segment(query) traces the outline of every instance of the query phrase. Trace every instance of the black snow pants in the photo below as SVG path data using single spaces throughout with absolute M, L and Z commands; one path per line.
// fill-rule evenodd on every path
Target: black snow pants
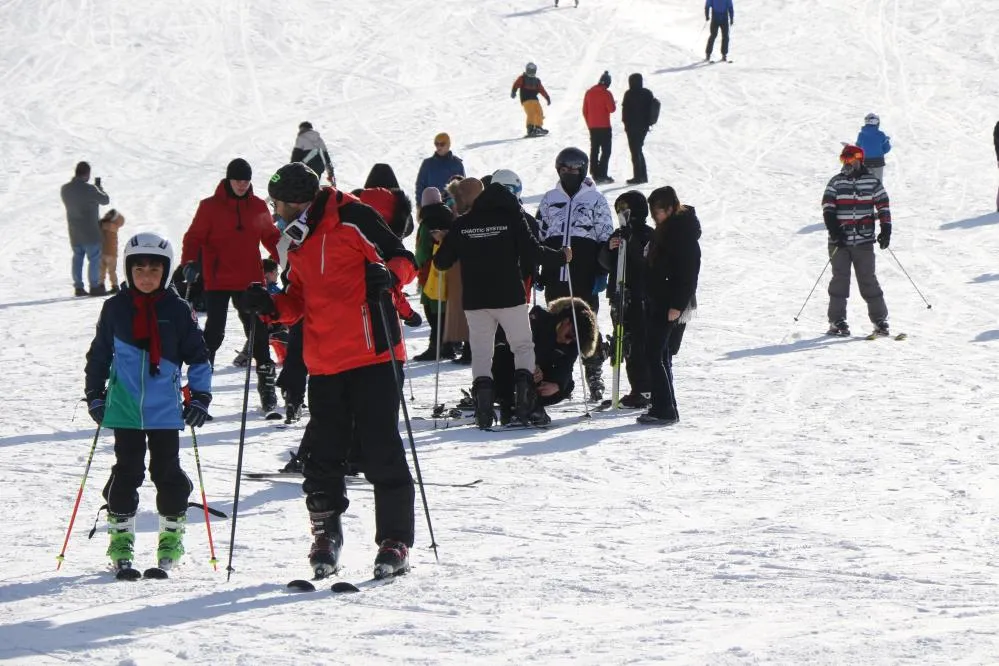
M 136 514 L 139 503 L 138 488 L 143 484 L 145 469 L 145 458 L 148 440 L 150 476 L 157 490 L 156 503 L 159 515 L 172 516 L 185 514 L 193 485 L 180 466 L 179 455 L 179 430 L 150 430 L 114 429 L 114 448 L 116 460 L 102 494 L 108 504 L 108 512 L 128 516 Z

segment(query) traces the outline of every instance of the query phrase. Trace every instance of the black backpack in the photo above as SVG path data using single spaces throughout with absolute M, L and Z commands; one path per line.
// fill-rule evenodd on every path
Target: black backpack
M 661 109 L 661 104 L 659 100 L 653 96 L 652 96 L 649 107 L 649 127 L 654 126 L 658 121 Z

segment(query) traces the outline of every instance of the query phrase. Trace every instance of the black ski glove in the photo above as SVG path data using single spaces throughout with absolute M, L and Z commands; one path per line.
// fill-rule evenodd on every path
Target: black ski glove
M 203 426 L 206 421 L 212 420 L 207 410 L 212 398 L 210 394 L 199 392 L 192 392 L 190 401 L 184 406 L 183 413 L 183 417 L 186 424 L 192 427 L 197 428 Z
M 392 289 L 396 281 L 395 275 L 391 271 L 385 264 L 379 263 L 369 263 L 366 267 L 366 296 L 368 301 L 378 301 L 382 294 Z
M 882 250 L 889 248 L 891 233 L 891 224 L 882 224 L 880 233 L 878 234 L 877 239 L 879 246 Z
M 414 311 L 412 315 L 404 320 L 405 325 L 411 327 L 416 327 L 420 326 L 423 322 L 422 318 L 418 313 Z
M 96 424 L 100 425 L 104 419 L 105 413 L 105 400 L 102 398 L 92 400 L 88 401 L 88 412 Z
M 241 296 L 242 305 L 243 309 L 253 314 L 262 315 L 277 315 L 277 310 L 270 295 L 262 284 L 258 283 L 253 283 L 245 290 Z
M 846 235 L 844 230 L 838 223 L 826 221 L 825 223 L 829 236 L 829 243 L 839 247 L 845 247 L 846 243 Z

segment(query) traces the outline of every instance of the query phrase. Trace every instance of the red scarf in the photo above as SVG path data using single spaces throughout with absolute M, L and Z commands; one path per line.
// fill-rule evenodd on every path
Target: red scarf
M 152 294 L 144 294 L 136 290 L 132 290 L 132 302 L 136 309 L 133 321 L 133 338 L 139 348 L 149 352 L 149 367 L 150 375 L 158 375 L 161 356 L 161 343 L 155 304 L 163 297 L 164 292 L 160 290 Z

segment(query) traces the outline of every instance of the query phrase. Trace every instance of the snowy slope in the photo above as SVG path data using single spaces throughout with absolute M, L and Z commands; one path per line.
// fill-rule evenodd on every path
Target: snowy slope
M 8 248 L 0 269 L 0 366 L 6 389 L 0 443 L 0 658 L 17 663 L 232 664 L 377 663 L 987 664 L 999 662 L 997 424 L 992 415 L 997 343 L 996 176 L 990 131 L 996 120 L 999 5 L 941 0 L 739 0 L 732 36 L 733 64 L 700 65 L 706 35 L 699 3 L 679 0 L 582 0 L 582 7 L 553 9 L 540 0 L 249 3 L 181 0 L 168 3 L 0 0 L 0 234 Z M 689 329 L 675 369 L 683 423 L 667 432 L 637 428 L 631 414 L 609 414 L 551 431 L 500 436 L 465 429 L 419 430 L 414 438 L 427 482 L 485 480 L 478 488 L 426 488 L 441 559 L 436 564 L 421 514 L 412 576 L 350 598 L 286 595 L 282 582 L 307 574 L 308 521 L 297 484 L 243 481 L 232 580 L 210 568 L 203 519 L 191 511 L 186 564 L 169 582 L 107 583 L 104 534 L 86 540 L 113 457 L 110 435 L 101 436 L 64 566 L 53 570 L 95 431 L 81 404 L 82 366 L 100 303 L 71 297 L 68 244 L 58 189 L 79 159 L 88 159 L 128 221 L 122 240 L 141 228 L 165 233 L 178 245 L 199 199 L 209 194 L 237 154 L 253 163 L 258 192 L 288 156 L 298 121 L 310 119 L 331 145 L 341 185 L 358 186 L 374 161 L 388 161 L 408 188 L 437 131 L 447 130 L 472 175 L 510 167 L 522 176 L 529 205 L 554 183 L 553 157 L 564 145 L 586 145 L 581 96 L 606 68 L 619 101 L 629 73 L 639 70 L 663 104 L 663 120 L 649 137 L 646 152 L 654 185 L 673 184 L 704 225 L 699 317 Z M 885 175 L 896 222 L 892 248 L 932 305 L 929 311 L 890 256 L 879 252 L 879 271 L 895 329 L 910 333 L 908 342 L 825 339 L 825 276 L 797 324 L 792 320 L 826 261 L 818 202 L 843 140 L 851 142 L 868 111 L 877 111 L 895 144 Z M 198 438 L 209 500 L 231 514 L 243 374 L 219 364 L 212 422 Z M 523 116 L 508 87 L 529 58 L 552 95 L 548 138 L 522 142 Z M 347 578 L 365 578 L 374 554 L 371 493 L 358 487 L 345 520 Z M 273 470 L 301 435 L 250 418 L 244 468 Z M 152 560 L 156 525 L 153 489 L 142 488 L 137 550 Z M 413 416 L 433 401 L 433 364 L 412 366 Z M 471 381 L 467 368 L 444 364 L 440 392 L 450 401 Z M 611 171 L 621 184 L 630 174 L 623 130 L 617 125 Z M 229 522 L 214 521 L 215 546 L 223 563 L 229 550 Z M 866 329 L 863 304 L 855 294 L 849 307 L 855 330 Z M 241 344 L 234 316 L 220 360 Z M 410 351 L 423 351 L 425 326 L 409 336 Z M 185 447 L 181 462 L 194 477 L 193 453 Z M 576 402 L 557 411 L 564 417 L 582 413 Z

